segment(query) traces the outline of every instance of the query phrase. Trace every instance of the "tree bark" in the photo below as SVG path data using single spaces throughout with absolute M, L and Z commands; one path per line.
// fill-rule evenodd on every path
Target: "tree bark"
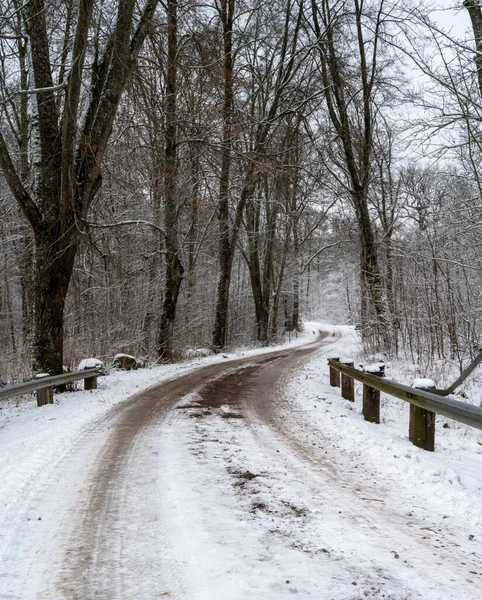
M 177 191 L 177 62 L 178 45 L 177 38 L 178 34 L 177 25 L 177 0 L 168 0 L 167 5 L 168 33 L 168 55 L 166 75 L 166 100 L 165 111 L 166 135 L 164 184 L 165 236 L 166 266 L 164 289 L 164 300 L 162 309 L 159 336 L 158 357 L 162 362 L 171 361 L 173 357 L 173 335 L 178 297 L 183 277 L 184 269 L 179 257 L 180 250 L 178 246 L 177 231 L 178 196 Z
M 474 59 L 477 72 L 478 83 L 480 95 L 482 96 L 482 11 L 480 3 L 478 0 L 465 0 L 463 4 L 468 11 L 471 19 L 476 47 L 476 53 Z
M 221 160 L 221 171 L 219 185 L 218 218 L 219 236 L 219 275 L 215 316 L 212 338 L 212 346 L 215 351 L 220 351 L 227 344 L 227 330 L 229 299 L 229 292 L 234 251 L 231 237 L 229 223 L 229 191 L 232 145 L 233 91 L 234 80 L 233 27 L 235 4 L 235 0 L 221 0 L 219 10 L 223 31 L 224 87 L 223 110 L 223 130 Z M 233 237 L 237 234 L 233 230 Z
M 63 318 L 65 301 L 74 264 L 77 247 L 75 243 L 65 247 L 54 235 L 47 233 L 36 236 L 36 243 L 34 273 L 35 299 L 34 318 L 35 337 L 33 351 L 34 371 L 52 374 L 59 374 L 63 372 Z
M 246 213 L 248 245 L 247 259 L 250 276 L 251 287 L 254 301 L 257 327 L 257 337 L 258 341 L 264 344 L 268 344 L 269 305 L 269 301 L 271 285 L 271 276 L 269 262 L 271 258 L 269 255 L 269 248 L 266 249 L 265 259 L 266 259 L 263 271 L 260 262 L 260 251 L 258 243 L 260 235 L 259 226 L 259 198 L 248 203 L 246 207 Z

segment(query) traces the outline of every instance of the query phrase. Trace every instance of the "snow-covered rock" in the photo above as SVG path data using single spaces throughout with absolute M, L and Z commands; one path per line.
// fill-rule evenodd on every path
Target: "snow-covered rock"
M 104 367 L 104 363 L 98 359 L 94 358 L 86 358 L 81 361 L 78 366 L 77 370 L 83 370 L 92 368 L 96 368 L 103 369 Z
M 114 367 L 124 370 L 136 370 L 139 366 L 137 360 L 134 356 L 126 354 L 120 353 L 115 355 L 113 363 Z

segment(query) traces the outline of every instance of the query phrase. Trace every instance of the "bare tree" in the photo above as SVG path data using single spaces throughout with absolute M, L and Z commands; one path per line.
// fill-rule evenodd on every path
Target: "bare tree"
M 312 26 L 315 33 L 322 81 L 329 118 L 336 132 L 340 148 L 340 163 L 347 175 L 349 191 L 359 227 L 361 254 L 361 268 L 376 318 L 376 326 L 379 330 L 387 352 L 391 353 L 393 349 L 393 332 L 385 294 L 385 287 L 379 263 L 378 249 L 369 211 L 369 191 L 372 180 L 373 158 L 373 135 L 377 109 L 375 102 L 380 73 L 379 56 L 382 29 L 388 16 L 384 13 L 385 3 L 381 1 L 377 7 L 355 0 L 351 2 L 334 4 L 327 0 L 318 3 L 312 0 L 311 7 Z M 348 59 L 345 49 L 347 38 L 351 41 L 352 60 Z
M 19 92 L 29 94 L 34 105 L 38 127 L 38 149 L 34 148 L 37 172 L 32 186 L 26 181 L 21 167 L 14 163 L 14 152 L 8 145 L 6 136 L 0 132 L 0 165 L 11 190 L 32 228 L 35 238 L 35 327 L 34 356 L 36 369 L 52 373 L 62 372 L 64 306 L 80 239 L 84 230 L 84 221 L 102 180 L 101 165 L 121 96 L 145 37 L 158 0 L 148 0 L 138 15 L 135 0 L 119 0 L 115 24 L 109 34 L 101 58 L 98 53 L 98 43 L 90 65 L 92 77 L 89 85 L 85 75 L 86 59 L 90 45 L 93 9 L 96 5 L 95 0 L 81 0 L 71 21 L 75 26 L 68 72 L 59 74 L 58 84 L 54 78 L 58 56 L 49 34 L 49 16 L 54 7 L 46 7 L 43 0 L 29 0 L 13 13 L 20 14 L 25 28 L 33 74 L 33 87 Z M 84 114 L 80 101 L 85 101 L 82 91 L 87 84 L 89 92 L 88 107 Z
M 164 295 L 160 325 L 158 353 L 159 359 L 165 361 L 172 361 L 172 345 L 176 308 L 184 271 L 179 255 L 180 250 L 177 238 L 178 203 L 177 178 L 177 97 L 178 34 L 177 17 L 177 0 L 168 0 L 166 4 L 168 37 L 166 75 L 165 126 L 164 194 L 166 270 L 165 274 Z
M 261 30 L 263 19 L 259 6 L 252 19 L 251 44 L 247 46 L 247 67 L 251 74 L 245 90 L 247 119 L 244 150 L 245 159 L 243 179 L 230 233 L 225 227 L 221 235 L 222 268 L 220 274 L 213 340 L 213 347 L 219 349 L 225 344 L 226 326 L 228 313 L 229 291 L 232 263 L 244 213 L 249 230 L 253 228 L 258 210 L 258 200 L 264 194 L 256 195 L 264 179 L 264 172 L 269 161 L 269 151 L 270 135 L 283 118 L 288 104 L 288 90 L 292 90 L 294 80 L 307 53 L 300 50 L 299 41 L 304 4 L 300 2 L 297 7 L 289 0 L 283 6 L 282 15 L 271 12 L 273 20 L 281 29 L 274 39 L 275 43 L 265 43 Z M 251 231 L 248 235 L 251 245 L 248 253 L 252 287 L 258 323 L 258 336 L 263 343 L 267 341 L 269 316 L 266 305 L 267 300 L 263 297 L 270 289 L 269 277 L 270 267 L 265 270 L 266 281 L 262 282 L 262 276 L 257 255 L 256 232 Z M 227 224 L 225 212 L 222 223 Z M 263 56 L 269 57 L 266 61 L 259 59 Z M 223 200 L 224 212 L 228 205 Z M 270 218 L 276 217 L 274 211 Z
M 236 233 L 231 236 L 229 220 L 229 191 L 233 137 L 234 67 L 233 30 L 236 4 L 235 0 L 220 0 L 216 5 L 222 28 L 223 52 L 223 128 L 221 146 L 221 169 L 219 181 L 218 221 L 219 227 L 219 275 L 215 319 L 212 337 L 212 347 L 218 351 L 226 345 L 229 293 Z

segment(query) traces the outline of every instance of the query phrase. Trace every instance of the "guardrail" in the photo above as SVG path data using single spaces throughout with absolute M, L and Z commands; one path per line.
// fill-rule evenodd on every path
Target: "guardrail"
M 100 374 L 98 369 L 92 368 L 56 376 L 48 376 L 42 377 L 23 383 L 0 388 L 0 401 L 31 392 L 36 390 L 37 396 L 37 405 L 42 406 L 46 404 L 53 404 L 53 388 L 78 380 L 84 379 L 84 390 L 91 390 L 97 388 L 97 378 Z
M 380 391 L 410 403 L 409 439 L 417 446 L 429 451 L 434 451 L 435 443 L 435 414 L 439 414 L 478 429 L 482 429 L 482 408 L 449 398 L 443 397 L 432 392 L 422 389 L 413 388 L 385 378 L 382 373 L 374 374 L 354 368 L 353 363 L 345 363 L 336 358 L 330 358 L 328 362 L 330 369 L 330 384 L 334 387 L 339 387 L 341 373 L 341 391 L 344 398 L 350 401 L 354 401 L 354 380 L 363 383 L 363 413 L 365 420 L 375 423 L 380 423 Z

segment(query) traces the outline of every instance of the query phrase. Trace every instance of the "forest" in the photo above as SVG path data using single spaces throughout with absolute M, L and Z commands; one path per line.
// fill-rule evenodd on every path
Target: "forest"
M 442 358 L 460 365 L 477 352 L 482 342 L 482 2 L 426 2 L 387 0 L 231 0 L 2 0 L 0 11 L 0 378 L 4 384 L 38 372 L 57 374 L 92 355 L 108 362 L 119 351 L 142 357 L 150 364 L 178 360 L 191 348 L 206 348 L 216 352 L 245 344 L 269 345 L 300 329 L 304 319 L 354 325 L 361 331 L 367 351 L 429 364 Z

